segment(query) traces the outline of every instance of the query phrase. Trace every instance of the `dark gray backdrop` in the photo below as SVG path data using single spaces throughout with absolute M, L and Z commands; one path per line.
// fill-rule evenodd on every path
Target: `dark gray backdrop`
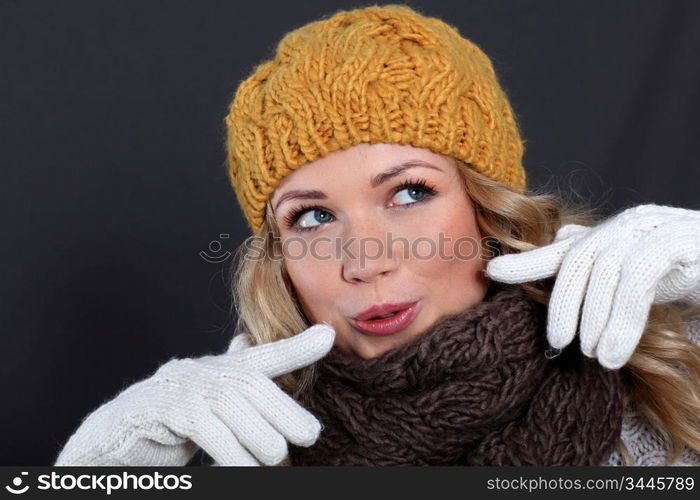
M 83 416 L 124 387 L 148 375 L 169 358 L 223 351 L 232 333 L 226 256 L 248 233 L 225 174 L 223 119 L 237 83 L 260 61 L 269 57 L 283 33 L 334 10 L 366 4 L 348 1 L 67 1 L 1 0 L 0 5 L 0 219 L 0 328 L 2 332 L 0 465 L 49 465 Z M 455 25 L 490 55 L 517 114 L 527 146 L 525 161 L 531 186 L 545 185 L 602 207 L 606 213 L 637 203 L 654 202 L 700 209 L 700 168 L 695 149 L 700 128 L 700 1 L 461 0 L 457 1 L 413 1 L 408 4 Z M 224 261 L 212 264 L 199 255 L 203 251 Z

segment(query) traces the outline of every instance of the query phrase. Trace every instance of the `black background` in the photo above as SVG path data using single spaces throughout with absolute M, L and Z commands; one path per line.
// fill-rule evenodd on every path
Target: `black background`
M 338 9 L 368 5 L 356 2 L 85 0 L 44 1 L 0 0 L 0 304 L 1 360 L 0 465 L 44 465 L 53 463 L 61 446 L 86 414 L 126 386 L 150 374 L 166 359 L 222 351 L 230 340 L 232 319 L 228 272 L 231 258 L 214 265 L 200 256 L 201 250 L 225 258 L 249 233 L 226 177 L 223 120 L 237 84 L 262 60 L 269 58 L 283 33 Z M 700 163 L 695 156 L 700 130 L 700 1 L 660 1 L 462 0 L 406 2 L 424 13 L 445 19 L 489 54 L 514 107 L 526 141 L 525 163 L 530 187 L 552 190 L 603 208 L 604 214 L 647 201 L 699 209 Z

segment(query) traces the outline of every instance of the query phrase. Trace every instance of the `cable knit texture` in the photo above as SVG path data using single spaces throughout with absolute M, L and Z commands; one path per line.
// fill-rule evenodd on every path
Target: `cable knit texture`
M 546 310 L 517 288 L 497 291 L 473 309 L 444 318 L 416 339 L 377 358 L 363 359 L 335 348 L 318 363 L 319 375 L 313 388 L 300 401 L 325 425 L 319 440 L 310 448 L 290 447 L 291 463 L 298 465 L 598 465 L 610 454 L 621 430 L 622 408 L 622 383 L 618 371 L 609 370 L 581 354 L 577 345 L 571 346 L 553 360 L 545 357 L 546 343 L 544 329 Z
M 266 202 L 282 179 L 300 166 L 335 151 L 363 143 L 397 143 L 421 147 L 465 161 L 477 171 L 521 192 L 525 189 L 525 173 L 521 163 L 524 148 L 511 106 L 498 82 L 491 61 L 475 44 L 461 36 L 456 28 L 438 19 L 423 16 L 406 6 L 387 5 L 338 12 L 328 18 L 309 23 L 285 35 L 276 48 L 274 58 L 258 65 L 238 87 L 225 120 L 227 128 L 227 155 L 230 180 L 251 229 L 256 230 L 262 224 Z

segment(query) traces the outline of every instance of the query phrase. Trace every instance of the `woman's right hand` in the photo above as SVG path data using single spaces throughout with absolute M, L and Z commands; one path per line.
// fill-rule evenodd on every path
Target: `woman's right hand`
M 290 338 L 252 347 L 246 335 L 236 335 L 227 353 L 191 359 L 174 359 L 164 364 L 149 378 L 134 384 L 87 416 L 60 453 L 54 465 L 112 465 L 143 466 L 186 465 L 200 446 L 218 465 L 276 465 L 287 456 L 287 441 L 300 446 L 311 446 L 319 436 L 321 426 L 317 419 L 274 383 L 273 378 L 313 363 L 327 354 L 333 345 L 335 332 L 327 323 L 319 323 Z

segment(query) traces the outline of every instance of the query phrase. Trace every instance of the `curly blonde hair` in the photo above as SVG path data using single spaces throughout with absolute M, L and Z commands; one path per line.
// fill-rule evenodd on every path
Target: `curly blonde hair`
M 671 448 L 666 464 L 671 464 L 678 459 L 685 445 L 700 452 L 700 347 L 689 340 L 686 322 L 690 316 L 700 313 L 700 308 L 682 308 L 675 304 L 652 306 L 644 333 L 634 354 L 621 371 L 625 386 L 625 416 L 643 416 Z M 280 233 L 268 200 L 263 225 L 241 245 L 236 253 L 232 284 L 233 304 L 237 317 L 236 331 L 249 333 L 254 344 L 261 344 L 293 336 L 311 326 L 296 299 L 294 289 L 281 258 Z M 526 251 L 551 243 L 560 227 L 567 224 L 592 225 L 596 220 L 595 210 L 571 203 L 554 194 L 526 192 L 522 194 L 477 172 L 464 162 L 454 160 L 465 189 L 475 206 L 478 226 L 482 237 L 490 237 L 498 241 L 498 253 L 506 254 Z M 283 389 L 296 398 L 312 386 L 314 375 L 313 365 L 275 379 Z M 548 305 L 554 278 L 512 286 L 522 287 L 530 297 L 542 304 Z M 624 465 L 632 465 L 632 457 L 620 439 L 616 446 Z

